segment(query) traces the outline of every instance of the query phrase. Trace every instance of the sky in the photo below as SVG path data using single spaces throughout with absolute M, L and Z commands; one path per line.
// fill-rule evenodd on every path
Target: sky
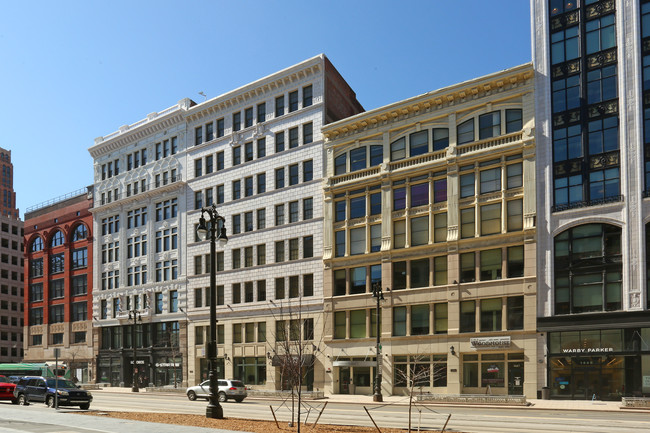
M 324 52 L 350 85 L 366 111 L 531 61 L 530 26 L 530 4 L 528 0 L 283 0 L 177 0 L 98 0 L 20 1 L 0 0 L 0 147 L 13 151 L 14 185 L 22 219 L 26 209 L 93 184 L 93 161 L 88 151 L 96 137 L 103 136 L 171 106 L 186 97 L 202 102 L 201 91 L 210 99 Z

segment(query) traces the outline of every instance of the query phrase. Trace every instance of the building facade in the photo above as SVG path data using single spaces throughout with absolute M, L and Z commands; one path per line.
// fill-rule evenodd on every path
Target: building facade
M 131 386 L 135 382 L 138 386 L 183 384 L 187 380 L 183 373 L 187 355 L 186 337 L 186 317 L 179 306 L 186 304 L 186 268 L 184 243 L 186 174 L 185 159 L 185 125 L 183 113 L 194 103 L 187 98 L 177 104 L 131 125 L 124 126 L 114 133 L 96 139 L 89 151 L 94 160 L 95 203 L 92 209 L 95 236 L 94 253 L 97 258 L 93 275 L 93 322 L 94 326 L 93 345 L 96 361 L 97 382 L 109 383 L 114 386 Z
M 11 161 L 11 150 L 0 148 L 0 165 L 2 168 L 2 184 L 0 189 L 2 189 L 0 205 L 0 216 L 15 220 L 19 220 L 19 210 L 16 206 L 16 197 L 13 185 L 13 165 Z
M 92 380 L 94 360 L 92 342 L 93 245 L 94 233 L 90 210 L 93 206 L 92 186 L 28 209 L 25 215 L 25 231 L 24 235 L 25 259 L 24 299 L 25 303 L 24 320 L 27 324 L 24 328 L 25 362 L 55 362 L 55 349 L 60 350 L 59 360 L 67 366 L 78 380 L 85 382 Z
M 376 327 L 379 319 L 382 392 L 389 395 L 407 393 L 411 385 L 426 392 L 457 394 L 523 394 L 533 399 L 537 396 L 538 338 L 536 333 L 535 210 L 535 164 L 533 66 L 523 65 L 386 106 L 325 126 L 326 176 L 324 195 L 324 339 L 329 360 L 326 391 L 333 393 L 372 394 L 376 372 Z M 378 320 L 372 291 L 379 284 L 384 294 Z
M 219 377 L 240 379 L 250 387 L 260 389 L 288 389 L 296 375 L 289 374 L 286 360 L 299 356 L 305 389 L 323 389 L 326 379 L 323 341 L 322 205 L 323 142 L 320 130 L 325 124 L 363 111 L 352 90 L 324 55 L 320 55 L 192 107 L 185 113 L 188 133 L 187 157 L 188 173 L 186 202 L 187 214 L 186 218 L 188 279 L 186 303 L 181 304 L 188 311 L 189 381 L 193 385 L 208 378 L 207 344 L 209 337 L 209 303 L 216 302 L 218 325 L 218 347 L 217 368 Z M 217 250 L 216 269 L 217 277 L 216 300 L 210 300 L 210 244 L 195 234 L 203 208 L 213 205 L 224 218 L 229 241 L 223 250 Z
M 552 398 L 581 399 L 619 399 L 623 396 L 650 395 L 650 281 L 648 269 L 648 247 L 650 243 L 650 132 L 650 86 L 647 73 L 650 62 L 650 1 L 583 0 L 532 0 L 533 54 L 536 76 L 538 212 L 538 328 L 546 337 L 545 380 Z

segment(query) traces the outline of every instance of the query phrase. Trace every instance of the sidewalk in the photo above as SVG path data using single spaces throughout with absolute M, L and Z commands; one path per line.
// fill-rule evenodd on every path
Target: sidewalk
M 549 410 L 613 411 L 636 411 L 649 413 L 650 411 L 642 409 L 622 408 L 620 401 L 564 400 L 553 400 L 527 399 L 530 405 L 526 406 L 490 405 L 478 405 L 450 403 L 426 403 L 431 405 L 465 407 L 502 407 L 526 409 Z M 325 397 L 324 401 L 335 403 L 364 404 L 364 405 L 379 404 L 403 404 L 408 405 L 408 397 L 404 396 L 383 396 L 383 403 L 374 403 L 372 395 L 360 395 L 330 394 Z M 131 392 L 131 388 L 110 387 L 106 387 L 93 391 L 102 392 Z M 168 393 L 179 394 L 184 394 L 184 388 L 169 389 Z M 262 400 L 277 400 L 277 398 L 261 397 L 248 396 L 249 399 Z M 163 393 L 168 391 L 156 391 L 155 393 Z M 143 388 L 140 392 L 146 392 Z

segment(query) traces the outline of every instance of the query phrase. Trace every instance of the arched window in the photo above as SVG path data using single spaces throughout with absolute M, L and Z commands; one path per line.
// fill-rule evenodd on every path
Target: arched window
M 83 224 L 79 224 L 75 229 L 72 235 L 72 241 L 74 242 L 79 240 L 86 239 L 88 234 L 86 226 Z
M 51 242 L 51 247 L 54 247 L 59 246 L 64 244 L 64 237 L 63 233 L 59 230 L 57 230 L 57 231 L 53 236 Z
M 621 229 L 615 226 L 604 224 L 586 224 L 569 229 L 555 237 L 554 245 L 555 295 L 555 314 L 570 314 L 601 311 L 621 310 L 622 259 L 621 252 Z
M 34 239 L 31 245 L 31 249 L 30 250 L 31 252 L 35 252 L 42 251 L 43 249 L 43 242 L 41 237 L 39 236 Z

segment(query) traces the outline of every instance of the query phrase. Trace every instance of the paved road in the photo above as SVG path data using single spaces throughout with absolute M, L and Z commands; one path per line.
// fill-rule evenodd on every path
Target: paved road
M 551 410 L 527 408 L 494 408 L 427 405 L 422 410 L 421 414 L 415 409 L 412 419 L 413 428 L 441 429 L 448 415 L 452 415 L 446 430 L 454 431 L 484 433 L 498 432 L 503 433 L 517 432 L 538 433 L 561 432 L 584 433 L 636 433 L 650 431 L 650 412 L 641 413 L 630 411 L 589 411 Z M 92 409 L 99 410 L 165 412 L 204 414 L 206 402 L 201 400 L 190 403 L 184 395 L 142 393 L 136 394 L 95 391 Z M 241 403 L 229 402 L 223 404 L 225 417 L 234 417 L 273 420 L 269 405 L 273 406 L 280 421 L 287 422 L 291 417 L 289 409 L 277 400 L 258 400 L 250 398 Z M 361 404 L 329 402 L 319 422 L 323 423 L 373 426 Z M 365 404 L 380 427 L 406 428 L 408 422 L 408 406 L 401 404 L 380 405 L 376 404 Z M 324 401 L 310 402 L 312 406 L 308 416 L 308 422 L 313 422 Z

